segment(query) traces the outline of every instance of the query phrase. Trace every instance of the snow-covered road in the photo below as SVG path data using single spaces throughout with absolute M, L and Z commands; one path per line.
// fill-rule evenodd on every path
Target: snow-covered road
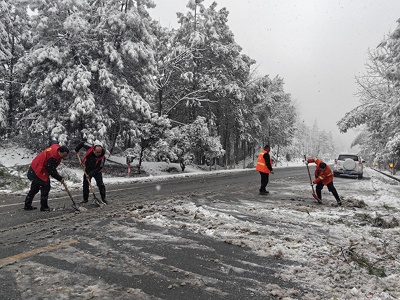
M 2 248 L 12 245 L 16 248 L 32 236 L 45 247 L 32 246 L 30 252 L 26 249 L 12 261 L 0 261 L 1 292 L 10 299 L 186 299 L 319 299 L 400 299 L 400 261 L 400 237 L 399 233 L 400 207 L 399 197 L 400 187 L 398 183 L 366 167 L 364 180 L 335 178 L 335 185 L 344 202 L 344 207 L 337 208 L 330 205 L 335 200 L 324 187 L 322 205 L 315 204 L 311 196 L 311 191 L 294 177 L 271 179 L 269 197 L 255 195 L 253 187 L 234 187 L 228 194 L 206 191 L 165 198 L 138 204 L 127 204 L 102 211 L 94 210 L 87 214 L 77 214 L 72 217 L 67 214 L 49 220 L 37 221 L 29 229 L 19 225 L 13 231 L 1 232 Z

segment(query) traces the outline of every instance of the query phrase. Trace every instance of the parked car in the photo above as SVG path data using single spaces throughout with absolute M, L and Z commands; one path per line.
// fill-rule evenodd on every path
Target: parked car
M 335 163 L 333 168 L 333 172 L 335 177 L 344 176 L 355 176 L 359 178 L 357 179 L 362 179 L 363 177 L 363 163 L 366 161 L 363 161 L 361 157 L 357 154 L 348 153 L 344 153 L 339 155 L 337 159 L 335 159 Z

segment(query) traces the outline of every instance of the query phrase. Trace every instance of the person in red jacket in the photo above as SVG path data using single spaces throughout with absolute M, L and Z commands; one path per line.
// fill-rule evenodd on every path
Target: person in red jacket
M 25 199 L 25 203 L 24 210 L 32 210 L 37 209 L 32 204 L 34 196 L 41 190 L 40 211 L 53 211 L 48 205 L 48 195 L 51 187 L 50 184 L 50 176 L 63 183 L 64 180 L 57 171 L 57 168 L 63 158 L 67 156 L 70 150 L 65 146 L 61 146 L 57 143 L 55 143 L 37 155 L 32 161 L 29 169 L 27 173 L 27 177 L 31 182 L 31 187 Z
M 342 204 L 341 200 L 335 187 L 334 188 L 333 179 L 333 174 L 329 166 L 321 160 L 316 158 L 309 158 L 306 163 L 306 164 L 311 163 L 315 163 L 316 165 L 315 175 L 315 179 L 312 184 L 316 184 L 316 193 L 319 199 L 322 200 L 322 190 L 324 185 L 326 185 L 329 191 L 332 193 L 336 200 L 338 206 L 341 206 Z
M 259 194 L 261 195 L 265 195 L 269 193 L 270 192 L 266 190 L 266 187 L 269 182 L 269 174 L 273 173 L 272 160 L 269 154 L 270 150 L 270 146 L 266 144 L 264 148 L 261 152 L 258 157 L 256 169 L 260 173 L 261 177 L 261 185 L 259 190 Z

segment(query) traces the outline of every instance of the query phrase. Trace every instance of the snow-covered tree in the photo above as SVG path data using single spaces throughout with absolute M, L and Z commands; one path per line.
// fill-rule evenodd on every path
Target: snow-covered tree
M 193 123 L 173 128 L 170 143 L 171 149 L 173 150 L 181 165 L 182 171 L 184 170 L 186 164 L 193 162 L 196 163 L 201 163 L 204 159 L 211 164 L 212 159 L 221 157 L 225 154 L 225 150 L 223 149 L 218 136 L 214 135 L 210 131 L 206 118 L 202 117 L 197 117 Z
M 229 12 L 224 8 L 216 10 L 216 2 L 207 8 L 198 0 L 188 2 L 189 13 L 177 15 L 181 27 L 174 31 L 163 28 L 149 17 L 147 10 L 155 5 L 151 0 L 102 1 L 92 0 L 45 1 L 31 0 L 28 5 L 35 12 L 31 17 L 32 46 L 18 62 L 18 70 L 22 75 L 21 102 L 18 129 L 31 134 L 29 140 L 42 143 L 52 137 L 63 143 L 70 143 L 89 135 L 104 142 L 109 150 L 128 148 L 137 149 L 139 156 L 148 159 L 186 160 L 191 156 L 196 163 L 214 160 L 224 154 L 226 163 L 237 162 L 252 150 L 260 139 L 269 138 L 277 145 L 283 146 L 289 143 L 293 134 L 292 125 L 295 114 L 289 95 L 283 91 L 283 79 L 265 80 L 268 84 L 264 91 L 259 92 L 252 82 L 251 68 L 256 62 L 242 52 L 227 24 Z M 264 112 L 262 103 L 271 103 Z M 202 140 L 190 131 L 204 135 Z M 182 138 L 180 145 L 173 136 Z M 269 128 L 269 134 L 261 132 Z M 5 99 L 2 91 L 0 99 Z M 176 127 L 169 129 L 170 124 Z
M 271 80 L 268 76 L 264 76 L 253 81 L 248 92 L 248 97 L 254 104 L 254 110 L 253 119 L 257 120 L 260 128 L 255 127 L 256 130 L 252 132 L 254 133 L 259 145 L 269 144 L 276 149 L 276 155 L 280 156 L 280 148 L 287 146 L 291 143 L 294 133 L 294 125 L 296 118 L 296 110 L 291 100 L 291 96 L 285 92 L 283 87 L 284 85 L 283 79 L 277 76 Z
M 167 135 L 167 130 L 171 127 L 169 119 L 162 117 L 158 117 L 156 113 L 152 113 L 152 117 L 149 121 L 141 123 L 137 131 L 135 140 L 137 141 L 136 146 L 133 152 L 135 156 L 139 157 L 139 174 L 140 172 L 141 164 L 144 159 L 152 160 L 159 155 L 156 154 L 160 149 L 164 149 L 169 146 L 165 144 L 165 140 Z
M 200 91 L 190 91 L 188 95 L 183 92 L 185 85 L 190 82 L 191 76 L 191 72 L 187 72 L 186 66 L 193 60 L 193 50 L 182 44 L 179 39 L 174 39 L 175 31 L 160 27 L 158 24 L 154 24 L 154 33 L 156 37 L 155 42 L 155 60 L 157 72 L 155 82 L 158 90 L 155 102 L 153 106 L 153 110 L 158 111 L 159 116 L 164 115 L 169 116 L 176 106 L 184 104 L 191 100 L 203 100 Z
M 360 135 L 353 144 L 359 144 L 365 156 L 372 160 L 376 157 L 389 158 L 396 154 L 396 148 L 400 147 L 399 141 L 400 129 L 398 122 L 400 114 L 400 24 L 397 29 L 383 40 L 374 51 L 370 51 L 365 74 L 356 78 L 359 88 L 358 95 L 360 99 L 360 105 L 346 114 L 338 123 L 339 129 L 344 132 L 351 128 L 360 128 Z
M 320 129 L 319 124 L 315 120 L 312 126 L 308 126 L 303 120 L 296 119 L 294 126 L 294 133 L 292 142 L 286 146 L 282 147 L 282 154 L 285 155 L 289 154 L 290 159 L 299 160 L 303 159 L 305 154 L 308 157 L 318 157 L 324 160 L 329 161 L 333 159 L 337 155 L 333 137 L 331 132 L 329 132 Z
M 212 121 L 214 120 L 224 148 L 227 152 L 227 163 L 230 163 L 231 155 L 237 159 L 237 153 L 240 143 L 249 137 L 248 131 L 245 127 L 250 121 L 245 119 L 250 115 L 245 99 L 245 91 L 250 72 L 250 67 L 256 62 L 245 55 L 241 54 L 241 47 L 235 42 L 234 37 L 227 23 L 229 12 L 224 8 L 217 10 L 217 4 L 213 3 L 210 7 L 206 8 L 200 3 L 203 1 L 190 1 L 188 6 L 190 10 L 187 14 L 177 14 L 181 27 L 177 30 L 176 37 L 189 48 L 194 49 L 192 63 L 187 65 L 187 74 L 191 75 L 184 78 L 191 80 L 185 87 L 194 91 L 204 91 L 209 102 L 189 101 L 187 108 L 182 115 L 182 108 L 176 108 L 176 114 L 192 117 L 198 115 L 203 116 Z
M 179 126 L 172 128 L 171 133 L 169 137 L 169 143 L 171 151 L 176 158 L 180 165 L 182 172 L 184 171 L 187 164 L 193 163 L 194 159 L 194 155 L 192 151 L 192 147 L 190 131 L 189 125 L 185 125 L 183 126 Z
M 36 12 L 32 18 L 32 27 L 35 47 L 20 61 L 19 66 L 24 72 L 26 81 L 22 91 L 26 107 L 26 115 L 36 114 L 37 118 L 30 123 L 29 130 L 33 132 L 45 132 L 57 138 L 60 132 L 68 133 L 69 138 L 79 137 L 89 131 L 98 139 L 103 140 L 112 148 L 124 131 L 130 131 L 134 118 L 150 118 L 149 99 L 154 96 L 156 89 L 153 79 L 154 70 L 153 45 L 153 37 L 148 30 L 150 20 L 145 8 L 155 6 L 151 0 L 105 1 L 91 1 L 87 0 L 73 1 L 47 1 L 31 0 L 30 7 Z
M 20 79 L 15 67 L 18 60 L 24 53 L 29 44 L 29 18 L 27 12 L 27 5 L 26 1 L 10 0 L 0 0 L 0 86 L 0 129 L 8 128 L 8 134 L 13 131 L 15 123 L 15 115 L 18 111 L 19 107 L 19 93 L 21 85 Z
M 5 129 L 7 125 L 7 122 L 6 122 L 8 107 L 7 102 L 6 100 L 4 91 L 0 89 L 0 129 Z
M 203 5 L 203 1 L 189 1 L 187 6 L 190 10 L 186 14 L 178 13 L 178 20 L 180 27 L 175 31 L 157 30 L 159 37 L 157 56 L 157 68 L 159 72 L 157 82 L 159 89 L 157 106 L 160 114 L 166 114 L 177 124 L 190 124 L 198 115 L 207 118 L 209 125 L 215 124 L 214 132 L 221 136 L 220 140 L 226 152 L 225 162 L 229 164 L 243 157 L 249 147 L 253 148 L 259 139 L 261 127 L 259 118 L 254 115 L 259 112 L 253 108 L 259 103 L 254 95 L 254 90 L 251 83 L 251 66 L 256 63 L 248 56 L 241 54 L 241 47 L 235 42 L 234 37 L 227 23 L 229 13 L 226 8 L 218 10 L 216 2 L 207 8 Z M 278 82 L 282 79 L 276 78 L 274 84 L 278 90 L 274 96 L 277 100 L 274 108 L 277 112 L 267 114 L 271 124 L 280 130 L 274 130 L 275 137 L 279 137 L 278 143 L 283 145 L 290 142 L 293 132 L 293 123 L 295 111 L 290 102 L 290 95 L 284 93 Z M 273 91 L 268 91 L 266 96 L 271 98 Z M 281 108 L 277 108 L 278 104 L 287 108 L 281 112 Z

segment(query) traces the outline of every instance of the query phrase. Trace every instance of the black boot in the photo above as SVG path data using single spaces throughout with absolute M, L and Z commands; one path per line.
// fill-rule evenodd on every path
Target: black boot
M 100 184 L 100 186 L 98 186 L 100 195 L 101 197 L 102 202 L 106 204 L 108 204 L 108 203 L 106 199 L 106 189 L 104 184 Z
M 24 206 L 24 210 L 27 210 L 28 211 L 37 209 L 37 207 L 31 206 Z

